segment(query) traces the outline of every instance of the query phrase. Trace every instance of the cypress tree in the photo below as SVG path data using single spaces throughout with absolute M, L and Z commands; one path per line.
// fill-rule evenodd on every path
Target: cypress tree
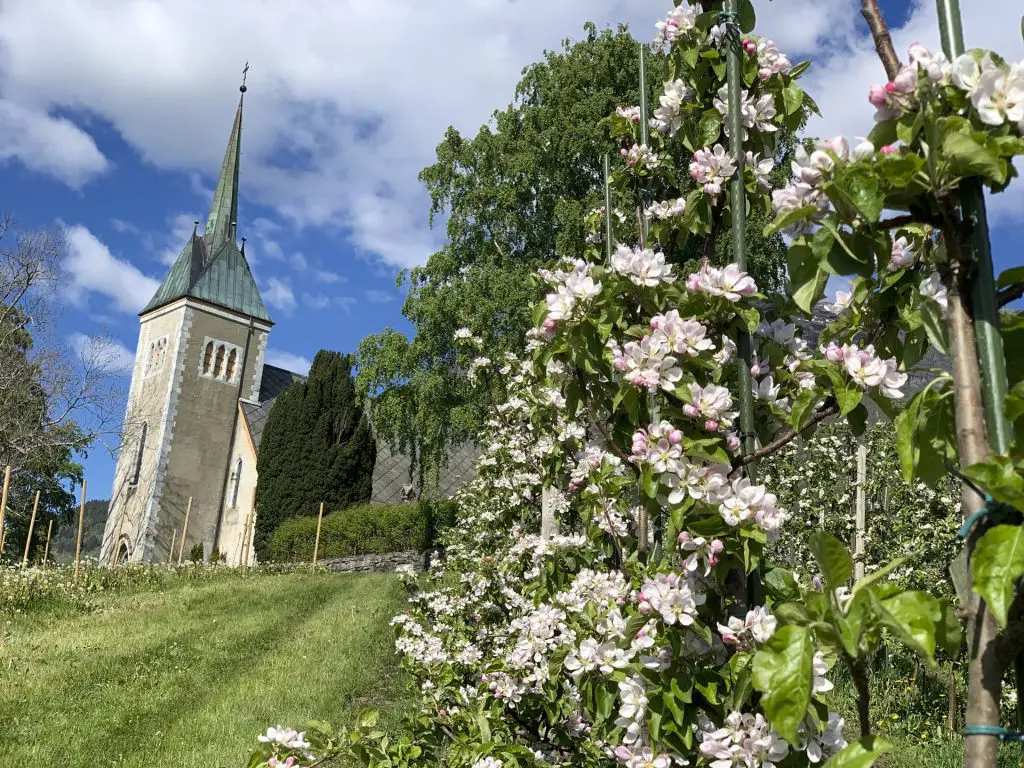
M 290 385 L 276 399 L 264 429 L 257 462 L 258 480 L 256 499 L 258 512 L 254 532 L 254 545 L 259 558 L 268 559 L 269 538 L 282 521 L 291 517 L 316 515 L 321 501 L 327 511 L 335 511 L 369 499 L 372 492 L 372 476 L 376 458 L 376 446 L 366 415 L 358 400 L 351 371 L 352 357 L 336 352 L 321 350 L 315 357 L 307 380 Z

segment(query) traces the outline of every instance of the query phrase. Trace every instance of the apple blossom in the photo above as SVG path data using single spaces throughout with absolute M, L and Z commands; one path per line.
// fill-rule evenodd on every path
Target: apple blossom
M 659 98 L 660 105 L 655 111 L 653 116 L 650 120 L 650 126 L 661 133 L 674 136 L 682 124 L 682 105 L 692 99 L 694 94 L 693 90 L 686 85 L 685 81 L 677 79 L 664 84 L 664 91 Z
M 675 200 L 667 200 L 652 203 L 647 209 L 646 212 L 649 217 L 660 220 L 665 220 L 683 215 L 685 211 L 685 198 L 680 197 Z
M 933 272 L 921 282 L 919 290 L 921 295 L 936 302 L 944 313 L 948 310 L 948 293 L 946 288 L 943 284 L 940 276 L 937 272 Z
M 635 144 L 629 149 L 621 148 L 620 153 L 625 160 L 626 166 L 630 168 L 645 169 L 653 169 L 657 168 L 659 164 L 659 160 L 658 156 L 651 148 L 644 144 Z
M 717 144 L 711 149 L 707 148 L 699 149 L 694 153 L 693 160 L 689 166 L 689 172 L 691 177 L 703 186 L 705 193 L 712 197 L 716 197 L 722 193 L 726 181 L 736 173 L 736 167 L 731 157 L 721 144 Z
M 614 272 L 629 277 L 631 281 L 637 285 L 648 287 L 653 287 L 661 283 L 670 283 L 674 281 L 673 268 L 671 264 L 666 263 L 665 255 L 661 252 L 648 248 L 634 250 L 620 244 L 612 257 L 610 266 Z
M 889 264 L 889 268 L 893 270 L 904 269 L 913 265 L 916 260 L 916 256 L 906 236 L 901 236 L 894 239 L 892 246 Z
M 671 10 L 665 21 L 659 21 L 656 25 L 657 32 L 653 42 L 655 48 L 660 49 L 667 44 L 672 45 L 680 38 L 685 36 L 694 30 L 696 24 L 697 10 L 686 5 L 682 5 Z

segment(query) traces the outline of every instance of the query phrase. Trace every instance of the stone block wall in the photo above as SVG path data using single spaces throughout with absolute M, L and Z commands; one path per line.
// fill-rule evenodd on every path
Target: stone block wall
M 394 572 L 399 566 L 410 565 L 418 571 L 424 570 L 428 564 L 429 554 L 415 550 L 390 553 L 371 554 L 333 558 L 325 558 L 318 561 L 318 565 L 323 567 L 332 572 L 347 573 L 382 572 Z

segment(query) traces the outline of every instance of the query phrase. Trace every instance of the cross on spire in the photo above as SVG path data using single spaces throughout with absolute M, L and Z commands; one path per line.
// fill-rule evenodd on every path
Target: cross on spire
M 243 93 L 245 93 L 247 89 L 246 86 L 247 73 L 250 67 L 247 60 L 242 71 L 242 82 L 239 90 Z

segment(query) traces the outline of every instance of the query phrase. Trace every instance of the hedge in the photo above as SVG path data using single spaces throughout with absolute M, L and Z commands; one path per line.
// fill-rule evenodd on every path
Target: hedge
M 433 548 L 438 531 L 451 523 L 455 504 L 447 501 L 424 501 L 393 505 L 362 504 L 325 515 L 323 519 L 318 557 L 337 557 L 414 550 L 422 551 Z M 272 534 L 269 550 L 271 561 L 311 561 L 316 537 L 317 518 L 304 516 L 286 519 Z

